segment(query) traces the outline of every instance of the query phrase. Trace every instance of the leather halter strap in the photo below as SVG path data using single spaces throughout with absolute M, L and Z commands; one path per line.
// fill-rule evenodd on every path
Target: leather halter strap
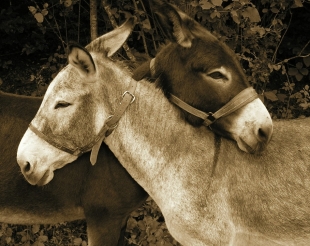
M 242 91 L 220 109 L 214 113 L 210 112 L 206 113 L 191 106 L 183 101 L 179 98 L 172 94 L 170 94 L 169 100 L 176 105 L 187 112 L 195 116 L 204 120 L 203 124 L 206 126 L 210 126 L 214 121 L 231 113 L 242 107 L 257 98 L 258 98 L 258 94 L 256 92 L 252 87 L 248 87 Z M 151 76 L 155 76 L 156 71 L 155 68 L 155 57 L 150 62 L 150 70 Z
M 230 114 L 240 108 L 257 98 L 258 98 L 258 94 L 256 92 L 252 87 L 248 87 L 235 96 L 235 97 L 226 104 L 224 106 L 214 113 L 210 112 L 206 113 L 191 106 L 183 101 L 177 97 L 171 94 L 170 101 L 187 112 L 195 116 L 204 120 L 203 125 L 207 126 L 211 125 L 213 122 L 220 118 Z
M 106 120 L 102 128 L 98 134 L 93 141 L 82 147 L 78 147 L 74 148 L 67 147 L 58 143 L 50 137 L 46 135 L 35 127 L 31 122 L 29 125 L 29 129 L 33 132 L 39 137 L 56 148 L 68 153 L 72 155 L 79 156 L 86 152 L 91 151 L 90 161 L 93 166 L 96 162 L 99 150 L 103 140 L 110 135 L 117 126 L 120 119 L 126 110 L 129 105 L 135 101 L 134 93 L 136 88 L 137 82 L 132 79 L 129 86 L 122 96 L 122 101 L 116 109 L 113 115 L 110 115 Z

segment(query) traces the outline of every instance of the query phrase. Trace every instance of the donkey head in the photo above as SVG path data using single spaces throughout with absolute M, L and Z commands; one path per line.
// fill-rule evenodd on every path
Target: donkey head
M 239 93 L 250 86 L 250 85 L 236 56 L 229 47 L 219 40 L 213 35 L 194 20 L 169 3 L 158 0 L 153 0 L 153 7 L 164 32 L 170 43 L 161 49 L 161 50 L 152 61 L 150 70 L 152 78 L 156 78 L 155 84 L 162 89 L 166 97 L 169 98 L 173 95 L 179 98 L 191 106 L 206 113 L 215 112 L 221 108 Z M 247 152 L 259 152 L 263 150 L 271 138 L 273 127 L 270 116 L 262 102 L 257 98 L 247 105 L 224 117 L 217 120 L 210 126 L 213 131 L 225 137 L 231 138 L 237 141 L 239 148 Z M 203 124 L 203 120 L 183 110 L 186 121 L 195 126 L 199 126 Z M 140 79 L 150 72 L 144 68 L 135 72 L 134 78 Z M 240 121 L 246 121 L 248 126 L 240 127 Z
M 84 146 L 86 142 L 97 137 L 102 126 L 111 111 L 112 113 L 114 109 L 110 107 L 108 97 L 104 101 L 101 95 L 110 95 L 109 88 L 113 87 L 106 87 L 105 83 L 113 84 L 117 81 L 124 82 L 131 80 L 130 74 L 120 70 L 110 58 L 123 44 L 130 34 L 135 23 L 135 18 L 130 18 L 120 27 L 96 39 L 84 48 L 78 45 L 73 45 L 69 46 L 68 64 L 55 78 L 50 84 L 39 109 L 20 143 L 17 155 L 17 159 L 23 173 L 29 183 L 42 185 L 48 183 L 53 177 L 53 171 L 75 160 L 78 156 L 69 154 L 63 151 L 65 149 L 71 149 L 73 154 L 76 147 Z M 105 111 L 106 107 L 110 108 Z

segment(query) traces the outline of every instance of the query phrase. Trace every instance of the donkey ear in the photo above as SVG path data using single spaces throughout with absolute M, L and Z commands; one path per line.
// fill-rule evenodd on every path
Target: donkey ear
M 157 0 L 153 0 L 152 3 L 153 9 L 157 16 L 162 29 L 166 36 L 170 41 L 175 42 L 182 46 L 187 48 L 191 47 L 194 37 L 191 31 L 191 27 L 194 27 L 195 21 L 185 14 L 181 12 L 178 8 L 170 4 L 165 1 Z
M 90 51 L 100 52 L 104 52 L 108 58 L 109 57 L 112 56 L 124 43 L 128 37 L 131 33 L 134 26 L 136 22 L 136 17 L 130 17 L 128 20 L 119 27 L 108 33 L 99 37 L 86 46 L 86 49 Z
M 75 44 L 70 44 L 69 47 L 68 63 L 76 67 L 81 75 L 81 76 L 86 77 L 88 77 L 94 75 L 96 71 L 96 68 L 93 60 L 92 57 L 88 51 L 83 47 L 79 45 Z

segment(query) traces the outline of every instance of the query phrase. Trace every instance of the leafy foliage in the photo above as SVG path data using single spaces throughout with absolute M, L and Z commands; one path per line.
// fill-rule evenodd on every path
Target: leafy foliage
M 234 50 L 242 63 L 249 81 L 262 96 L 273 118 L 292 118 L 310 116 L 310 88 L 309 84 L 310 74 L 310 24 L 310 0 L 233 0 L 176 0 L 173 2 L 185 12 L 204 26 Z M 70 41 L 77 41 L 84 45 L 89 43 L 89 6 L 86 0 L 29 0 L 21 1 L 11 0 L 11 5 L 1 2 L 0 21 L 0 52 L 0 88 L 6 91 L 30 95 L 43 95 L 49 83 L 56 74 L 66 64 L 66 44 Z M 161 45 L 165 42 L 161 29 L 157 22 L 149 1 L 115 0 L 116 1 L 102 1 L 110 4 L 110 17 L 102 7 L 98 7 L 99 34 L 113 29 L 110 19 L 112 15 L 118 24 L 134 14 L 139 21 L 128 44 L 138 64 L 150 56 L 154 56 Z M 85 223 L 74 222 L 55 225 L 43 225 L 21 226 L 1 224 L 0 235 L 0 245 L 86 245 Z M 148 199 L 144 206 L 132 213 L 128 221 L 126 236 L 128 245 L 179 245 L 169 234 L 159 209 L 152 199 Z M 123 59 L 127 57 L 126 52 L 120 51 L 119 58 Z

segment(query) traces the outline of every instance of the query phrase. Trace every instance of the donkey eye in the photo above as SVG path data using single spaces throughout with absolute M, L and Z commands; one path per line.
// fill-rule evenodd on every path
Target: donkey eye
M 58 102 L 55 106 L 54 109 L 63 108 L 67 107 L 71 105 L 70 103 L 63 101 Z
M 225 75 L 220 72 L 216 71 L 217 72 L 213 72 L 209 74 L 207 75 L 211 77 L 214 79 L 227 79 Z

